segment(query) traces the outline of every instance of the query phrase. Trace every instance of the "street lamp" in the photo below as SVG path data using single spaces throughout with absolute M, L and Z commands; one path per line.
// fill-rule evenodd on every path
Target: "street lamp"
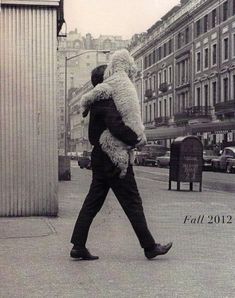
M 98 64 L 98 53 L 102 53 L 105 54 L 110 53 L 110 50 L 87 50 L 83 52 L 73 56 L 69 57 L 65 56 L 65 135 L 64 133 L 65 141 L 65 157 L 67 154 L 67 130 L 68 126 L 67 119 L 68 121 L 67 97 L 67 67 L 68 61 L 83 55 L 87 53 L 95 52 L 96 54 L 96 67 Z

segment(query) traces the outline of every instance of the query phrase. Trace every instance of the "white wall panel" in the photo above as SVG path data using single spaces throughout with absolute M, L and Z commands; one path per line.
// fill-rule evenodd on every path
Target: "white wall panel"
M 25 6 L 2 6 L 0 16 L 0 216 L 54 215 L 56 215 L 58 210 L 57 193 L 57 179 L 58 173 L 57 148 L 55 83 L 56 65 L 56 8 Z

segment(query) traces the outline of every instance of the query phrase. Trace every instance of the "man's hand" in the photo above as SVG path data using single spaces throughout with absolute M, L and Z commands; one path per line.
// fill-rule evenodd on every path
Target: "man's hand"
M 142 149 L 147 143 L 147 140 L 145 134 L 143 133 L 141 137 L 138 138 L 138 142 L 139 141 L 136 145 L 137 150 L 138 149 Z

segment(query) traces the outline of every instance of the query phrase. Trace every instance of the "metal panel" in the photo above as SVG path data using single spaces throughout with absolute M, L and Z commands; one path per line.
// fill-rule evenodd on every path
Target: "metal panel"
M 59 0 L 1 0 L 0 3 L 4 4 L 17 5 L 39 5 L 54 6 L 58 6 L 59 4 Z
M 58 208 L 57 194 L 58 168 L 57 152 L 55 80 L 56 68 L 56 8 L 2 6 L 0 14 L 0 169 L 0 216 L 56 215 Z

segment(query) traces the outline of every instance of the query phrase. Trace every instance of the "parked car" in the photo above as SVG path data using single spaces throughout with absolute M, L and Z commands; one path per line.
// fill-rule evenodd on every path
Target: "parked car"
M 212 162 L 212 168 L 214 171 L 218 171 L 220 170 L 229 172 L 230 170 L 231 164 L 231 160 L 235 159 L 235 147 L 225 147 L 222 152 L 222 153 L 218 158 L 212 159 L 211 164 Z
M 165 155 L 157 157 L 156 160 L 156 161 L 155 165 L 158 167 L 169 167 L 170 163 L 170 151 L 167 151 L 165 154 Z
M 83 151 L 82 155 L 80 156 L 78 156 L 78 164 L 82 170 L 84 168 L 88 169 L 91 169 L 91 151 Z
M 227 160 L 227 164 L 226 171 L 228 173 L 235 173 L 235 158 L 230 158 Z
M 153 144 L 146 144 L 141 151 L 137 151 L 135 159 L 135 164 L 138 165 L 144 165 L 142 166 L 150 165 L 155 166 L 156 160 L 156 158 L 165 154 L 167 150 L 167 148 L 161 145 Z
M 203 170 L 207 170 L 212 169 L 212 159 L 217 159 L 218 157 L 214 152 L 213 150 L 203 150 Z

